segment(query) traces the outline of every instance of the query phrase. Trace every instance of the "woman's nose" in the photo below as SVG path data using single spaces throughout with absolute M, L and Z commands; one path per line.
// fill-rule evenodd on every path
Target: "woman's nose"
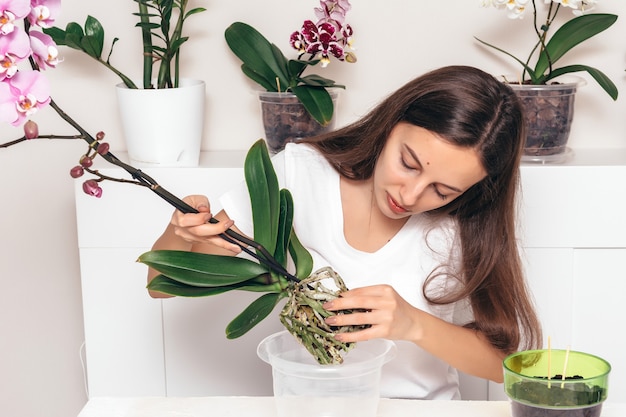
M 420 179 L 416 180 L 406 184 L 401 193 L 401 197 L 402 199 L 401 204 L 407 208 L 413 206 L 417 203 L 424 192 L 428 186 L 427 182 Z

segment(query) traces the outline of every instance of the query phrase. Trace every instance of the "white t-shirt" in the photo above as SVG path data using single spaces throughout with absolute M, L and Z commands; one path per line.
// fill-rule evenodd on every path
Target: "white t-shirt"
M 386 245 L 374 253 L 362 252 L 349 245 L 344 238 L 339 175 L 318 151 L 307 145 L 289 143 L 283 151 L 272 158 L 281 188 L 286 188 L 291 192 L 294 202 L 294 229 L 301 243 L 310 251 L 314 261 L 313 270 L 330 265 L 344 280 L 348 288 L 353 288 L 379 284 L 389 284 L 409 303 L 446 321 L 453 322 L 456 305 L 434 306 L 428 304 L 422 294 L 422 286 L 428 275 L 443 262 L 448 262 L 453 240 L 451 227 L 432 228 L 432 224 L 424 216 L 414 215 Z M 426 352 L 411 342 L 397 341 L 398 355 L 384 366 L 381 384 L 381 396 L 393 398 L 445 399 L 460 399 L 457 371 L 446 363 Z M 252 223 L 249 194 L 243 182 L 239 187 L 222 196 L 220 200 L 225 211 L 243 233 L 252 236 Z M 453 280 L 440 279 L 437 286 L 440 291 L 449 291 Z

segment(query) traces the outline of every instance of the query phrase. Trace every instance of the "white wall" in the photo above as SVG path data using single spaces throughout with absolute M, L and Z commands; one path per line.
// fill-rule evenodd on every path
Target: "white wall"
M 79 351 L 83 336 L 72 178 L 67 174 L 85 148 L 80 142 L 25 143 L 9 149 L 0 149 L 0 242 L 0 280 L 3 295 L 0 305 L 0 406 L 1 415 L 63 417 L 76 415 L 86 400 Z M 499 11 L 480 8 L 480 0 L 389 0 L 382 2 L 354 0 L 349 21 L 353 24 L 359 62 L 355 65 L 334 63 L 322 74 L 346 85 L 338 113 L 338 124 L 348 123 L 363 114 L 386 94 L 422 72 L 448 64 L 474 65 L 497 75 L 518 70 L 510 61 L 477 45 L 472 36 L 496 43 L 522 56 L 531 40 L 530 15 L 524 21 L 510 21 Z M 203 150 L 245 149 L 262 135 L 257 105 L 250 91 L 253 86 L 239 71 L 237 62 L 223 40 L 224 29 L 236 19 L 252 24 L 289 56 L 288 35 L 309 17 L 318 1 L 268 0 L 191 0 L 194 5 L 204 5 L 209 11 L 189 18 L 187 32 L 191 38 L 184 51 L 185 76 L 205 79 L 207 86 L 207 116 Z M 609 31 L 575 51 L 567 63 L 593 65 L 604 71 L 620 87 L 622 95 L 615 104 L 588 76 L 588 85 L 580 90 L 570 145 L 580 152 L 593 147 L 626 148 L 625 87 L 626 50 L 622 34 L 626 32 L 626 1 L 604 0 L 597 10 L 622 16 Z M 63 47 L 64 63 L 57 69 L 49 72 L 55 101 L 90 132 L 105 131 L 114 151 L 126 149 L 120 132 L 113 85 L 118 82 L 114 75 L 79 53 Z M 134 15 L 135 2 L 128 0 L 64 0 L 60 27 L 71 21 L 83 22 L 88 13 L 102 21 L 108 41 L 120 37 L 112 61 L 130 76 L 140 76 L 141 48 Z M 49 108 L 36 116 L 42 134 L 73 133 Z M 8 126 L 0 126 L 0 143 L 20 137 L 21 132 Z M 94 213 L 94 221 L 108 213 Z M 137 215 L 134 207 L 130 215 Z

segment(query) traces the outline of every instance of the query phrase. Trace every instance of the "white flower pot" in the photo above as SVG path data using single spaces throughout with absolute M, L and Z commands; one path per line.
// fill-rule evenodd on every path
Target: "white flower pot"
M 116 86 L 119 110 L 124 135 L 131 164 L 138 166 L 198 166 L 203 131 L 205 100 L 205 82 L 200 80 L 181 79 L 180 87 L 167 89 L 129 89 L 122 83 Z

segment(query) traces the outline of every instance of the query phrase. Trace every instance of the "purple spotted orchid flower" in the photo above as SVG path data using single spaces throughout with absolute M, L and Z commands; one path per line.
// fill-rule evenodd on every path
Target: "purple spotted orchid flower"
M 356 62 L 356 57 L 353 52 L 347 50 L 352 48 L 352 39 L 353 31 L 351 26 L 345 22 L 346 13 L 350 10 L 351 6 L 348 0 L 331 1 L 327 0 L 320 0 L 320 7 L 314 9 L 318 21 L 305 20 L 300 30 L 293 32 L 290 38 L 290 45 L 301 54 L 309 54 L 312 59 L 319 57 L 322 67 L 326 67 L 330 62 L 331 55 L 341 61 Z

